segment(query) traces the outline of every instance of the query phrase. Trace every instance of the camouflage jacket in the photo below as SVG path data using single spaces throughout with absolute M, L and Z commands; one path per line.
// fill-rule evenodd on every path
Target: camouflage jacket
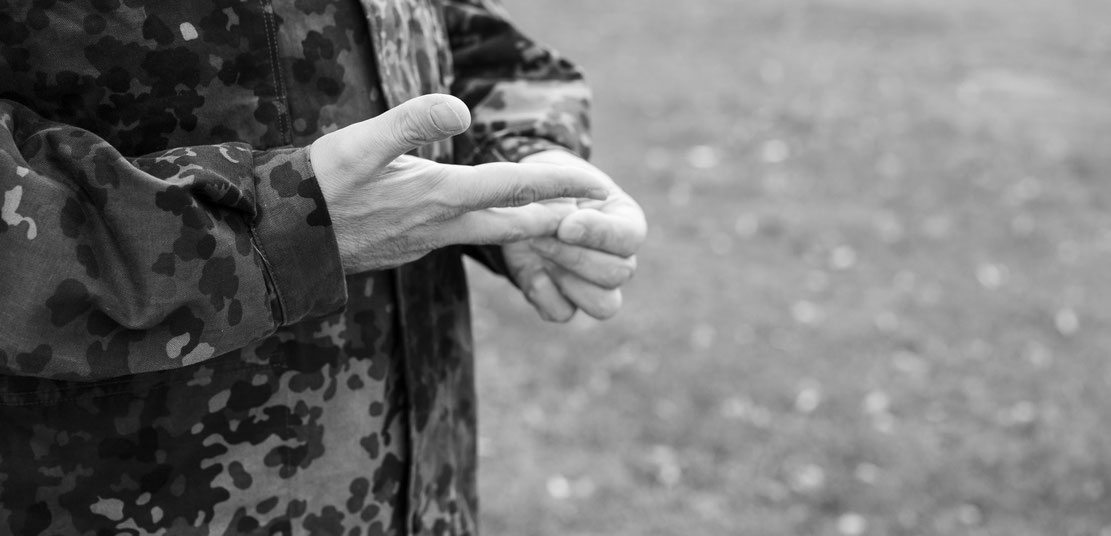
M 367 118 L 418 94 L 451 91 L 470 105 L 476 120 L 468 135 L 420 151 L 424 157 L 461 163 L 515 159 L 550 146 L 585 153 L 587 90 L 574 66 L 517 32 L 496 0 L 181 0 L 0 0 L 0 535 L 471 534 L 476 531 L 474 390 L 470 322 L 461 255 L 467 252 L 496 268 L 501 260 L 497 249 L 449 247 L 401 268 L 344 278 L 329 217 L 304 148 L 321 134 Z

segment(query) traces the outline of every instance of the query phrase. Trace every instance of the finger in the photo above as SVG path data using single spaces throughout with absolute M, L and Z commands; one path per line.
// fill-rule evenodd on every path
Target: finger
M 569 197 L 578 198 L 605 199 L 609 192 L 605 183 L 594 174 L 584 170 L 563 166 L 543 164 L 521 164 L 504 162 L 469 166 L 448 166 L 440 192 L 446 202 L 465 210 L 473 210 L 496 207 L 517 207 L 540 201 Z
M 645 240 L 646 226 L 643 213 L 631 199 L 626 203 L 614 203 L 603 208 L 604 211 L 595 209 L 584 209 L 574 212 L 562 220 L 556 236 L 566 243 L 602 251 L 624 257 L 629 257 L 636 253 Z
M 381 168 L 401 155 L 427 144 L 452 137 L 468 129 L 471 119 L 469 109 L 461 100 L 450 95 L 440 94 L 430 94 L 411 99 L 375 117 L 352 126 L 356 135 L 339 138 L 345 143 L 359 144 L 343 154 L 362 154 L 372 169 Z
M 554 236 L 560 220 L 559 213 L 541 204 L 531 204 L 521 207 L 484 209 L 465 213 L 459 216 L 443 229 L 446 244 L 507 244 L 533 238 Z
M 573 198 L 560 198 L 558 199 L 551 200 L 540 202 L 545 206 L 557 213 L 560 219 L 578 210 L 577 200 Z
M 571 272 L 590 283 L 609 289 L 615 289 L 628 282 L 636 271 L 636 259 L 634 255 L 627 258 L 614 255 L 601 251 L 568 244 L 554 238 L 537 238 L 529 242 L 532 249 L 551 262 Z
M 615 190 L 619 189 L 610 177 L 592 164 L 578 156 L 567 151 L 558 149 L 548 150 L 532 154 L 520 160 L 524 163 L 542 163 L 562 165 L 590 171 L 599 175 L 603 178 L 611 188 Z
M 577 309 L 568 299 L 564 297 L 548 275 L 540 271 L 523 289 L 527 299 L 544 319 L 551 322 L 564 323 L 572 318 Z
M 589 315 L 597 319 L 602 320 L 613 317 L 620 310 L 622 303 L 621 289 L 607 289 L 593 284 L 580 278 L 572 273 L 557 266 L 549 265 L 548 273 L 560 291 L 570 302 Z
M 561 293 L 545 272 L 544 260 L 531 249 L 525 241 L 505 245 L 502 250 L 511 277 L 542 318 L 546 320 L 560 323 L 568 321 L 577 310 Z

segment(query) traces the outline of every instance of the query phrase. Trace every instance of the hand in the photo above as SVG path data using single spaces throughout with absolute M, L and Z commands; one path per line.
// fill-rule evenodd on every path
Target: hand
M 636 253 L 645 240 L 647 226 L 642 208 L 603 172 L 584 160 L 567 152 L 558 150 L 538 153 L 525 158 L 522 162 L 560 165 L 590 172 L 609 186 L 609 194 L 604 200 L 586 199 L 545 200 L 544 205 L 563 216 L 555 237 L 542 237 L 505 245 L 502 249 L 512 276 L 541 316 L 550 321 L 565 322 L 579 309 L 600 320 L 616 315 L 622 304 L 621 286 L 630 280 L 636 269 Z
M 374 118 L 334 131 L 313 142 L 309 155 L 332 221 L 346 274 L 394 267 L 417 259 L 435 249 L 452 244 L 500 244 L 555 234 L 561 218 L 550 208 L 533 202 L 570 196 L 604 199 L 609 189 L 605 181 L 586 170 L 558 165 L 497 163 L 469 167 L 443 164 L 403 154 L 425 144 L 451 137 L 466 130 L 470 123 L 470 112 L 462 101 L 447 95 L 426 95 L 406 102 Z

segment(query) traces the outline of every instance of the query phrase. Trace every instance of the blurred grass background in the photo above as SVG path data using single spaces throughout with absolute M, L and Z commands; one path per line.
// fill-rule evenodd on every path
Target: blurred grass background
M 507 0 L 521 26 L 582 65 L 596 90 L 596 161 L 641 201 L 650 219 L 650 238 L 621 315 L 605 324 L 578 317 L 567 326 L 544 325 L 515 291 L 473 269 L 481 410 L 481 484 L 484 532 L 494 535 L 1111 535 L 1111 181 L 1111 3 L 1104 0 Z

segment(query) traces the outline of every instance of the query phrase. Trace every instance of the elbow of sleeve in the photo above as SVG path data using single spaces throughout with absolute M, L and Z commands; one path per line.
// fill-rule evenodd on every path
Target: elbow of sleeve
M 244 347 L 267 336 L 277 327 L 332 313 L 345 306 L 346 290 L 337 244 L 305 148 L 255 152 L 241 143 L 178 148 L 127 159 L 105 141 L 74 127 L 45 121 L 20 106 L 0 102 L 0 199 L 5 209 L 0 228 L 0 374 L 86 381 L 187 366 Z

